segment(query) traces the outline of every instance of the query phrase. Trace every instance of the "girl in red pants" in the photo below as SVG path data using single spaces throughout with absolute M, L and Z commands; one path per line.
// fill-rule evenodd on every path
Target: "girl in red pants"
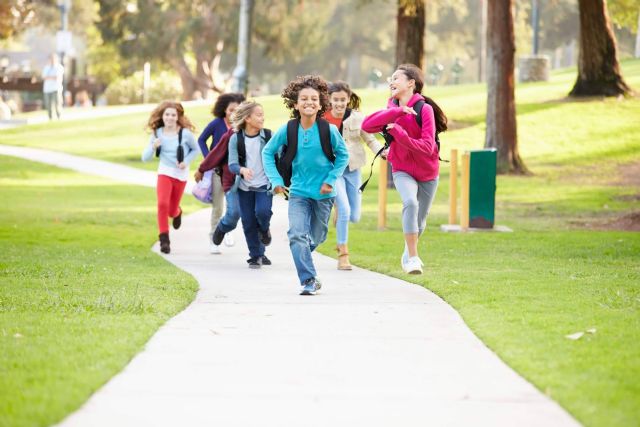
M 182 105 L 178 102 L 164 101 L 151 114 L 147 126 L 152 132 L 150 140 L 142 155 L 142 161 L 149 161 L 155 156 L 159 158 L 157 186 L 157 218 L 159 230 L 160 249 L 164 253 L 170 253 L 170 247 L 168 217 L 172 218 L 172 224 L 175 230 L 180 227 L 182 211 L 179 205 L 184 191 L 189 174 L 189 165 L 198 153 L 198 145 L 193 134 L 195 127 L 185 115 Z

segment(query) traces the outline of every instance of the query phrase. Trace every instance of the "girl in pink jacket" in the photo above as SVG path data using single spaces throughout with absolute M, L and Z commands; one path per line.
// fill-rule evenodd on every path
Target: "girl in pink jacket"
M 421 94 L 424 82 L 422 71 L 414 64 L 403 64 L 398 67 L 389 80 L 391 95 L 385 110 L 381 110 L 366 117 L 362 125 L 362 130 L 369 133 L 386 131 L 392 140 L 388 155 L 388 160 L 392 166 L 393 183 L 400 194 L 403 203 L 402 220 L 405 243 L 405 248 L 401 260 L 402 269 L 408 274 L 421 274 L 423 265 L 417 250 L 418 239 L 426 227 L 426 219 L 437 189 L 439 173 L 439 151 L 436 134 L 447 129 L 447 118 L 434 101 Z

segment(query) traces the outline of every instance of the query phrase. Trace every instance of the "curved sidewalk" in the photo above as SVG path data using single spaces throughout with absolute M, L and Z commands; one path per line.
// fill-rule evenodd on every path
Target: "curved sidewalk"
M 240 229 L 235 231 L 236 247 L 224 249 L 224 255 L 208 255 L 209 209 L 184 217 L 182 228 L 171 235 L 172 253 L 164 258 L 193 275 L 201 286 L 195 301 L 161 328 L 126 368 L 100 389 L 76 412 L 63 421 L 60 426 L 368 426 L 579 426 L 565 411 L 514 372 L 476 338 L 453 309 L 434 294 L 416 285 L 358 268 L 350 272 L 338 271 L 334 260 L 316 253 L 314 257 L 324 288 L 314 297 L 299 297 L 297 280 L 286 238 L 286 204 L 281 198 L 274 198 L 273 242 L 266 253 L 274 263 L 259 270 L 248 269 L 245 261 L 247 252 Z

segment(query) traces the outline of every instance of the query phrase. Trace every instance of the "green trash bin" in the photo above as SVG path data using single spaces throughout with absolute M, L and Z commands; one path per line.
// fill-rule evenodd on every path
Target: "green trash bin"
M 482 228 L 489 229 L 494 227 L 495 206 L 497 151 L 494 147 L 489 149 L 475 150 L 470 150 L 469 185 L 469 226 L 473 228 Z

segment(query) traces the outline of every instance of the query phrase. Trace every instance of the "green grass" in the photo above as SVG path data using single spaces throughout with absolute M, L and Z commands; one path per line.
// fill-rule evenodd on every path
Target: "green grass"
M 388 232 L 377 232 L 377 175 L 364 193 L 362 222 L 350 227 L 350 250 L 354 264 L 417 283 L 437 293 L 460 312 L 467 324 L 497 355 L 588 426 L 637 426 L 640 419 L 640 364 L 640 233 L 590 230 L 585 224 L 602 224 L 638 210 L 639 181 L 622 181 L 620 168 L 640 163 L 640 98 L 571 100 L 565 98 L 575 79 L 575 69 L 552 72 L 551 82 L 518 85 L 516 94 L 520 151 L 533 176 L 498 176 L 496 220 L 516 230 L 509 234 L 442 234 L 437 225 L 447 222 L 449 165 L 442 163 L 441 184 L 419 249 L 428 267 L 424 276 L 407 276 L 400 272 L 399 259 L 402 248 L 399 196 L 392 190 L 388 196 Z M 80 305 L 82 315 L 102 316 L 105 305 L 120 309 L 111 316 L 118 334 L 103 337 L 104 349 L 85 350 L 84 358 L 113 366 L 99 378 L 85 373 L 73 381 L 88 381 L 83 393 L 70 403 L 50 403 L 46 412 L 67 413 L 126 362 L 171 310 L 147 313 L 148 306 L 160 311 L 161 305 L 141 290 L 157 285 L 152 279 L 180 276 L 186 289 L 181 297 L 167 294 L 165 302 L 183 306 L 193 289 L 190 281 L 147 251 L 154 238 L 154 197 L 148 190 L 134 189 L 22 162 L 2 160 L 18 167 L 0 169 L 0 193 L 17 202 L 0 212 L 3 252 L 2 274 L 22 264 L 24 278 L 13 279 L 11 291 L 2 293 L 3 316 L 7 298 L 19 298 L 23 282 L 41 284 L 31 318 L 34 323 L 49 316 L 37 310 L 50 306 L 66 314 Z M 156 163 L 141 164 L 138 157 L 148 139 L 143 132 L 146 114 L 132 114 L 121 117 L 39 125 L 3 131 L 0 143 L 48 148 L 155 170 Z M 442 135 L 444 158 L 450 148 L 479 148 L 483 146 L 486 90 L 482 84 L 428 88 L 428 93 L 440 103 L 453 122 L 452 130 Z M 53 399 L 46 392 L 59 386 L 27 378 L 32 366 L 25 365 L 12 375 L 12 384 L 0 384 L 0 394 L 12 388 L 32 392 L 31 402 Z M 259 99 L 265 107 L 268 127 L 276 128 L 288 118 L 278 95 Z M 118 329 L 117 325 L 127 323 L 132 310 L 154 319 L 133 345 L 133 331 Z M 82 286 L 69 296 L 49 283 L 62 283 L 66 274 L 74 273 L 92 291 L 84 295 Z M 362 90 L 365 113 L 385 105 L 387 91 Z M 23 323 L 12 318 L 1 339 L 22 347 L 29 336 L 16 328 Z M 112 249 L 97 256 L 92 249 L 76 250 L 88 235 L 104 237 Z M 626 82 L 640 91 L 640 60 L 622 63 Z M 201 130 L 211 117 L 206 107 L 188 109 L 187 113 Z M 123 287 L 127 277 L 138 274 L 147 277 L 147 287 Z M 76 194 L 72 202 L 61 202 L 51 174 L 64 186 L 64 194 Z M 598 331 L 577 341 L 568 340 L 565 335 L 595 327 Z M 120 279 L 98 275 L 103 263 L 120 272 Z M 112 192 L 107 201 L 93 195 L 95 182 Z M 120 350 L 105 354 L 124 338 L 129 347 L 125 357 Z M 135 252 L 135 263 L 123 255 L 123 246 Z M 114 235 L 132 236 L 127 246 Z M 332 243 L 319 249 L 333 256 Z M 64 353 L 60 362 L 75 368 Z M 121 226 L 131 231 L 110 233 Z M 133 298 L 118 298 L 129 291 Z M 69 247 L 65 257 L 59 247 Z M 328 242 L 336 241 L 333 229 Z M 84 271 L 85 265 L 101 266 Z M 24 296 L 18 306 L 28 305 Z M 16 331 L 25 336 L 14 339 Z
M 198 285 L 192 277 L 175 268 L 149 250 L 157 235 L 155 223 L 155 194 L 152 189 L 115 184 L 109 181 L 16 159 L 0 156 L 0 196 L 5 202 L 0 212 L 0 369 L 0 426 L 45 426 L 57 421 L 81 405 L 96 389 L 124 367 L 162 323 L 184 308 L 194 297 Z

